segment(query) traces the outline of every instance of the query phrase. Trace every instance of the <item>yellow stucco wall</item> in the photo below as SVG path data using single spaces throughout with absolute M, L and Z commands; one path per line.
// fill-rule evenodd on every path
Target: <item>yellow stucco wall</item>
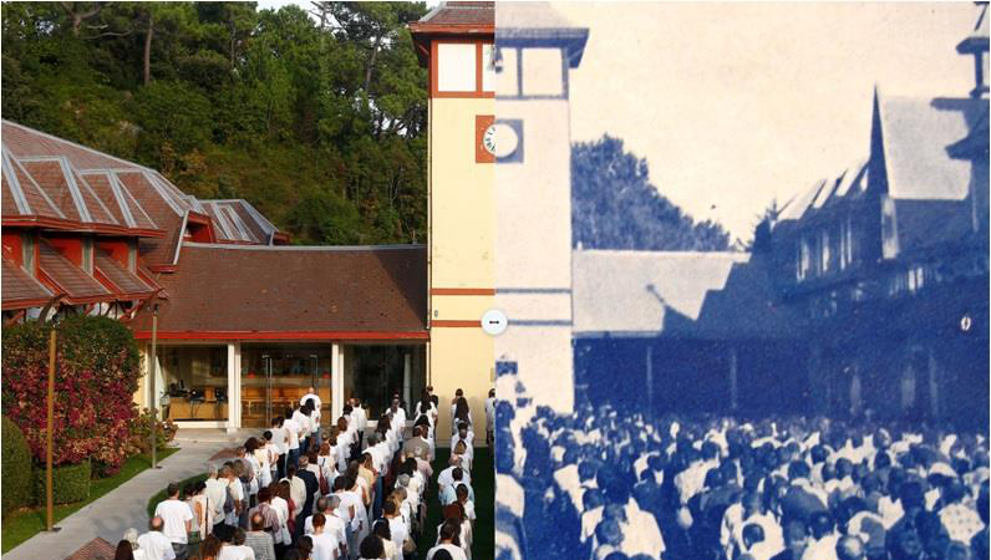
M 451 401 L 458 387 L 462 389 L 470 407 L 475 434 L 475 446 L 483 446 L 485 425 L 484 401 L 494 384 L 493 339 L 479 328 L 436 328 L 431 330 L 431 382 L 440 401 L 440 416 L 436 433 L 438 444 L 444 446 L 449 445 L 451 433 Z
M 430 188 L 430 289 L 456 289 L 489 290 L 494 289 L 494 255 L 495 207 L 493 199 L 494 165 L 490 163 L 475 163 L 476 115 L 494 115 L 495 101 L 490 98 L 435 98 L 430 100 L 429 132 Z M 440 399 L 441 407 L 437 436 L 439 445 L 449 445 L 451 429 L 450 402 L 457 388 L 461 388 L 469 402 L 478 445 L 483 445 L 485 425 L 484 400 L 493 384 L 494 370 L 493 339 L 477 326 L 444 326 L 445 321 L 479 321 L 483 313 L 492 306 L 492 295 L 431 294 L 430 301 L 431 339 L 428 364 L 430 381 Z

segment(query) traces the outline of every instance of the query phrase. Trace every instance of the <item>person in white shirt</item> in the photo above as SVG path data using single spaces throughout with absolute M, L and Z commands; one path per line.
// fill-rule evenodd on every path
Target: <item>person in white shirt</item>
M 398 431 L 401 436 L 406 424 L 407 418 L 405 409 L 400 406 L 401 402 L 399 398 L 397 397 L 392 399 L 390 411 L 392 418 L 392 427 Z
M 312 431 L 312 421 L 309 415 L 309 408 L 305 405 L 300 407 L 295 407 L 290 419 L 297 424 L 298 433 L 297 434 L 299 445 L 299 454 L 303 455 L 307 453 L 309 449 L 310 438 Z
M 151 560 L 174 560 L 177 558 L 171 542 L 168 537 L 163 534 L 164 522 L 161 517 L 155 516 L 149 522 L 149 531 L 139 536 L 137 541 L 140 548 L 144 551 L 147 558 Z
M 467 560 L 467 555 L 460 545 L 460 537 L 461 528 L 457 522 L 445 521 L 440 527 L 439 532 L 438 543 L 428 551 L 425 560 L 432 560 L 439 550 L 443 550 L 450 554 L 452 560 Z
M 453 484 L 454 480 L 453 473 L 455 468 L 460 468 L 461 464 L 460 457 L 455 455 L 450 458 L 449 462 L 450 466 L 439 473 L 437 480 L 438 487 L 441 488 Z M 471 480 L 470 473 L 462 469 L 464 482 L 469 485 L 471 484 Z
M 312 516 L 313 533 L 310 536 L 313 547 L 311 560 L 337 560 L 341 552 L 340 543 L 336 535 L 330 532 L 326 531 L 326 517 L 321 513 L 317 513 Z
M 315 413 L 319 425 L 319 421 L 321 417 L 322 403 L 315 387 L 310 386 L 306 394 L 300 399 L 300 405 L 310 403 Z
M 212 518 L 214 527 L 223 523 L 225 519 L 224 506 L 227 494 L 228 481 L 218 477 L 218 469 L 216 465 L 211 463 L 207 465 L 208 477 L 205 482 L 206 486 L 205 492 L 208 506 L 212 509 Z M 212 527 L 210 533 L 214 532 Z M 205 534 L 201 536 L 205 539 Z
M 276 464 L 276 475 L 277 479 L 285 478 L 285 468 L 287 463 L 289 448 L 289 436 L 288 431 L 285 427 L 285 420 L 281 415 L 273 418 L 270 431 L 271 435 L 270 441 L 273 451 L 277 457 Z
M 383 502 L 383 509 L 384 519 L 388 520 L 391 536 L 391 540 L 401 552 L 402 551 L 404 542 L 410 537 L 409 529 L 402 517 L 399 510 L 399 506 L 393 496 L 391 496 Z
M 245 545 L 246 535 L 242 529 L 238 528 L 232 534 L 232 542 L 225 542 L 222 547 L 220 553 L 216 560 L 256 560 L 255 551 L 250 547 Z
M 294 419 L 294 410 L 291 408 L 286 411 L 286 417 L 282 424 L 286 431 L 288 436 L 288 447 L 286 463 L 287 467 L 290 465 L 297 465 L 300 452 L 300 444 L 299 435 L 302 430 L 302 426 Z
M 171 542 L 177 559 L 182 560 L 187 556 L 188 533 L 192 530 L 193 513 L 187 503 L 179 499 L 180 488 L 178 483 L 172 482 L 167 487 L 168 499 L 157 504 L 154 516 L 162 519 L 164 528 L 162 532 Z

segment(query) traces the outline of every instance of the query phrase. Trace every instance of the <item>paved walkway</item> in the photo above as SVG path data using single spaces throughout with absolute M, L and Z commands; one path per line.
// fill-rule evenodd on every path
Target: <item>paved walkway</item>
M 116 489 L 56 524 L 62 529 L 55 533 L 40 533 L 3 555 L 4 560 L 62 560 L 96 537 L 101 537 L 116 545 L 126 529 L 133 527 L 142 532 L 146 530 L 148 519 L 146 508 L 149 499 L 170 481 L 178 481 L 204 472 L 205 463 L 221 449 L 232 446 L 241 434 L 226 434 L 220 430 L 181 430 L 176 440 L 181 450 L 159 463 L 162 469 L 143 471 Z

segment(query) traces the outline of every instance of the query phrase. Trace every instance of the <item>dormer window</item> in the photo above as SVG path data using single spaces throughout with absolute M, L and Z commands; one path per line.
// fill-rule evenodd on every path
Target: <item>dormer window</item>
M 819 269 L 821 274 L 829 273 L 831 260 L 831 255 L 830 238 L 828 230 L 824 229 L 820 232 L 819 239 Z

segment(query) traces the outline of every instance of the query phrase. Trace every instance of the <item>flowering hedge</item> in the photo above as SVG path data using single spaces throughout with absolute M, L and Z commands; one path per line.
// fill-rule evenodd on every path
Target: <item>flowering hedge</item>
M 137 414 L 132 395 L 137 390 L 140 373 L 140 358 L 131 332 L 118 321 L 103 317 L 75 316 L 66 318 L 55 325 L 58 335 L 55 385 L 54 460 L 55 465 L 77 464 L 89 459 L 96 462 L 104 475 L 116 472 L 130 453 L 130 424 Z M 34 321 L 3 328 L 3 365 L 2 398 L 3 412 L 22 429 L 34 457 L 39 461 L 44 460 L 49 332 L 53 325 Z

